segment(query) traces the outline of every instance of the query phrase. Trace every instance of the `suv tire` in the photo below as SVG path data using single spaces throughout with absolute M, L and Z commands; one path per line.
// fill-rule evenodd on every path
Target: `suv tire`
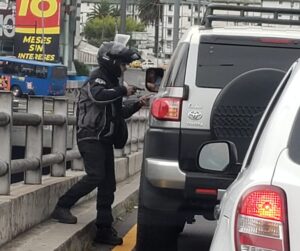
M 151 209 L 146 208 L 143 204 L 143 193 L 145 189 L 144 183 L 147 182 L 144 177 L 144 173 L 142 170 L 141 175 L 140 188 L 139 199 L 139 203 L 137 225 L 137 232 L 136 251 L 177 251 L 177 238 L 179 234 L 183 231 L 186 221 L 184 216 L 176 212 L 170 211 L 162 211 Z
M 180 225 L 175 224 L 176 218 L 170 217 L 169 213 L 159 212 L 155 211 L 142 207 L 140 207 L 138 211 L 137 238 L 136 251 L 177 251 L 177 240 L 178 234 L 184 229 L 184 224 Z M 172 219 L 174 220 L 172 223 Z

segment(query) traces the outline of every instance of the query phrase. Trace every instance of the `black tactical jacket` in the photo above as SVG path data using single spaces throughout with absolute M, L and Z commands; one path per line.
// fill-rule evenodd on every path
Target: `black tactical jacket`
M 94 71 L 88 81 L 81 87 L 77 108 L 77 141 L 90 140 L 90 139 L 99 140 L 104 142 L 113 144 L 113 139 L 115 132 L 115 125 L 118 120 L 128 118 L 142 107 L 138 101 L 128 105 L 124 106 L 122 100 L 123 96 L 126 96 L 127 92 L 126 87 L 119 85 L 119 81 L 104 65 L 100 65 L 100 67 Z

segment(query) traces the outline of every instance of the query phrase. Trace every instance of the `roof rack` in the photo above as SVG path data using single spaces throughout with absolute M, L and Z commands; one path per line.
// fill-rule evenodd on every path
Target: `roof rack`
M 217 4 L 209 4 L 204 15 L 203 19 L 201 23 L 203 25 L 207 28 L 212 28 L 212 21 L 220 21 L 241 22 L 256 23 L 260 25 L 264 23 L 267 24 L 293 25 L 300 25 L 300 10 L 283 8 L 273 8 L 250 6 L 224 5 Z M 273 18 L 254 16 L 249 16 L 245 15 L 245 12 L 268 13 L 273 14 Z M 239 11 L 239 15 L 214 14 L 215 9 L 216 10 L 235 11 Z M 298 17 L 298 20 L 288 19 L 280 19 L 280 14 L 289 15 L 293 15 Z

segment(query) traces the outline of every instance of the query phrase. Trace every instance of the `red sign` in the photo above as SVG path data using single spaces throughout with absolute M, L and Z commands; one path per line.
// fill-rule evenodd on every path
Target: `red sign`
M 16 0 L 16 32 L 19 33 L 50 34 L 60 34 L 60 12 L 61 0 Z
M 59 61 L 59 45 L 60 23 L 60 12 L 61 0 L 16 0 L 16 24 L 15 33 L 16 31 L 15 39 L 15 54 L 18 58 L 27 59 L 31 59 L 55 62 Z

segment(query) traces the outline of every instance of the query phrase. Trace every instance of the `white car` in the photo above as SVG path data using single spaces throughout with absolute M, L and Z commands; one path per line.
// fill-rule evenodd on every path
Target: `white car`
M 291 67 L 279 85 L 260 121 L 237 178 L 227 190 L 216 213 L 219 217 L 218 225 L 209 251 L 300 251 L 300 215 L 299 211 L 300 181 L 300 82 L 300 61 L 298 60 Z M 198 160 L 201 167 L 213 170 L 225 170 L 229 173 L 240 165 L 236 162 L 236 148 L 230 141 L 220 141 L 205 144 L 200 151 Z M 223 151 L 218 151 L 218 159 L 214 157 L 216 147 Z

